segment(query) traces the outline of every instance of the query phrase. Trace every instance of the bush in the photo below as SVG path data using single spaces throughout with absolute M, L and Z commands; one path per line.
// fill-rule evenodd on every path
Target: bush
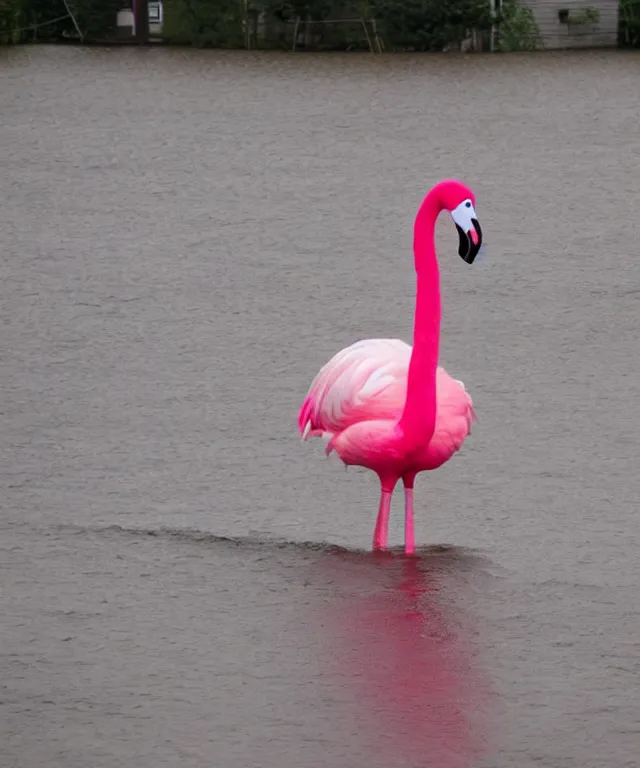
M 498 19 L 498 37 L 496 50 L 504 52 L 517 51 L 535 51 L 542 47 L 542 40 L 539 27 L 533 15 L 533 11 L 519 4 L 517 0 L 504 0 Z
M 531 9 L 521 6 L 517 0 L 504 0 L 497 20 L 498 24 L 498 37 L 496 49 L 502 52 L 533 51 L 542 47 L 540 31 Z

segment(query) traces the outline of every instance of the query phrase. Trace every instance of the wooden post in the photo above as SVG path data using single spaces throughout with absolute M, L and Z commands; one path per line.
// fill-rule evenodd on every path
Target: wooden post
M 295 52 L 299 26 L 300 22 L 300 16 L 298 16 L 295 22 L 295 25 L 293 35 L 292 51 Z
M 135 34 L 136 41 L 140 44 L 146 44 L 149 40 L 149 25 L 148 0 L 134 0 L 134 4 L 133 8 L 134 12 Z

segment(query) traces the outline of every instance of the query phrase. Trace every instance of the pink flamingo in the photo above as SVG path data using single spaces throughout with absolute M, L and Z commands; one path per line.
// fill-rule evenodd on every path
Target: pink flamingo
M 313 436 L 323 437 L 327 441 L 326 456 L 335 451 L 346 465 L 360 465 L 377 473 L 382 488 L 373 539 L 373 550 L 386 549 L 391 498 L 398 480 L 402 478 L 405 491 L 405 553 L 414 554 L 413 491 L 416 473 L 438 468 L 460 449 L 474 421 L 473 403 L 462 382 L 452 378 L 438 365 L 441 312 L 439 271 L 435 248 L 435 225 L 441 210 L 449 210 L 459 235 L 459 254 L 466 263 L 472 264 L 481 246 L 482 234 L 475 210 L 475 196 L 467 186 L 456 180 L 444 180 L 435 185 L 426 196 L 416 216 L 414 227 L 414 256 L 417 284 L 413 348 L 399 339 L 368 339 L 357 342 L 337 353 L 316 375 L 299 412 L 298 424 L 303 440 Z

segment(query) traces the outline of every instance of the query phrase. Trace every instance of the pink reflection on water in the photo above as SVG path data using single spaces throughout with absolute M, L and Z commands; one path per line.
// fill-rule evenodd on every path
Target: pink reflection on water
M 351 687 L 358 711 L 359 729 L 368 728 L 372 749 L 389 755 L 389 765 L 401 764 L 415 768 L 473 768 L 484 752 L 485 735 L 482 723 L 488 701 L 488 686 L 474 656 L 471 639 L 476 633 L 460 609 L 446 603 L 454 588 L 449 580 L 442 578 L 442 559 L 433 554 L 414 557 L 386 553 L 371 555 L 341 555 L 336 558 L 343 561 L 333 574 L 339 571 L 343 593 L 331 610 L 333 653 L 341 685 Z

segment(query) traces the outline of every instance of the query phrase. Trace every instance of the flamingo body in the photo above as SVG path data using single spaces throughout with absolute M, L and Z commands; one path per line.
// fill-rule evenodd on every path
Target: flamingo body
M 420 448 L 407 451 L 398 422 L 406 400 L 408 370 L 412 348 L 400 339 L 367 339 L 355 343 L 337 353 L 318 373 L 299 412 L 298 425 L 304 440 L 319 435 L 327 440 L 327 455 L 335 451 L 345 464 L 363 466 L 381 475 L 395 475 L 397 479 L 407 474 L 438 468 L 459 450 L 470 431 L 474 416 L 472 400 L 461 381 L 451 378 L 441 366 L 436 371 L 436 419 L 434 434 Z

